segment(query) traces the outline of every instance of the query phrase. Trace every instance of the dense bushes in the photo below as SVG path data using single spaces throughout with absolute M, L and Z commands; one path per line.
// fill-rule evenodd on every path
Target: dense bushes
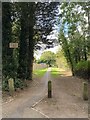
M 7 91 L 9 91 L 8 82 L 8 78 L 5 78 L 3 75 L 2 79 L 3 77 L 2 84 L 2 90 Z
M 88 79 L 90 76 L 89 77 L 90 65 L 90 61 L 81 61 L 75 66 L 75 70 L 74 71 L 76 76 L 86 79 Z
M 22 88 L 26 87 L 26 85 L 25 81 L 19 80 L 21 79 L 16 78 L 14 81 L 14 87 L 16 91 L 17 88 L 24 89 Z M 5 91 L 9 91 L 8 80 L 8 78 L 3 78 L 2 85 L 2 90 Z
M 15 88 L 19 88 L 23 89 L 24 87 L 25 86 L 23 81 L 19 79 L 15 79 L 14 82 L 14 86 Z

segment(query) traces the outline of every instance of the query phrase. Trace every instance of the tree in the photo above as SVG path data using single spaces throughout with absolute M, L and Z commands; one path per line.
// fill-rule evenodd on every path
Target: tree
M 44 43 L 49 44 L 48 41 L 49 40 L 46 40 L 47 35 L 52 31 L 53 24 L 50 23 L 54 23 L 55 19 L 54 17 L 56 12 L 56 7 L 57 3 L 53 4 L 54 3 L 40 3 L 38 2 L 37 4 L 34 2 L 31 3 L 24 3 L 26 4 L 20 3 L 19 6 L 20 8 L 21 6 L 20 13 L 22 17 L 20 17 L 20 21 L 21 20 L 23 19 L 23 23 L 21 23 L 22 27 L 26 30 L 24 32 L 26 33 L 21 33 L 22 39 L 20 37 L 21 43 L 25 46 L 27 47 L 25 48 L 26 47 L 22 48 L 24 47 L 20 48 L 22 49 L 20 54 L 19 56 L 21 55 L 22 57 L 20 57 L 19 60 L 19 67 L 20 69 L 18 70 L 20 74 L 24 76 L 26 75 L 26 79 L 32 79 L 33 62 L 34 58 L 34 49 L 37 49 L 38 47 L 38 43 L 40 46 L 40 42 L 37 41 L 42 41 Z M 21 64 L 21 58 L 22 60 L 23 61 L 27 61 L 26 64 L 28 65 L 23 64 L 23 62 Z M 26 44 L 28 45 L 25 45 L 24 41 L 28 43 Z M 23 56 L 21 54 L 22 53 L 24 53 Z M 22 66 L 24 65 L 25 67 Z M 22 46 L 21 44 L 20 46 Z M 20 72 L 21 70 L 21 74 Z M 28 55 L 25 55 L 26 54 Z M 23 69 L 24 68 L 26 69 Z
M 3 67 L 2 68 L 3 76 L 6 77 L 10 77 L 8 78 L 15 76 L 15 71 L 16 73 L 15 69 L 15 65 L 14 67 L 15 63 L 13 57 L 13 49 L 9 48 L 9 43 L 12 42 L 12 17 L 11 19 L 12 13 L 11 14 L 12 8 L 11 6 L 13 5 L 10 3 L 2 3 L 2 53 L 3 51 L 2 57 L 2 61 Z
M 55 65 L 55 60 L 56 62 L 55 58 L 55 54 L 54 53 L 50 51 L 45 51 L 47 52 L 43 52 L 38 62 L 39 63 L 45 63 L 50 67 L 54 65 Z
M 71 67 L 73 75 L 74 75 L 74 68 L 77 63 L 82 60 L 87 60 L 88 52 L 88 32 L 87 23 L 88 25 L 87 19 L 86 21 L 87 15 L 85 9 L 83 9 L 82 5 L 78 3 L 74 3 L 73 2 L 69 3 L 62 3 L 60 7 L 60 8 L 62 11 L 60 15 L 59 24 L 61 25 L 59 37 L 59 41 L 61 45 L 64 52 L 65 56 L 67 60 L 67 61 Z M 87 7 L 88 9 L 90 8 L 88 7 Z
M 20 38 L 20 46 L 21 46 L 19 50 L 19 67 L 18 71 L 19 77 L 22 76 L 21 78 L 25 78 L 24 76 L 26 76 L 26 80 L 27 79 L 32 79 L 33 59 L 34 61 L 34 51 L 35 47 L 37 50 L 39 42 L 37 42 L 43 40 L 43 43 L 47 43 L 48 44 L 47 40 L 46 39 L 47 35 L 51 32 L 52 28 L 51 20 L 52 21 L 55 21 L 53 20 L 52 20 L 54 15 L 54 10 L 56 5 L 51 3 L 39 3 L 35 4 L 33 1 L 32 3 L 28 3 L 22 4 L 24 3 L 19 3 L 19 8 L 21 8 L 20 11 L 20 17 L 21 29 L 22 31 L 20 36 L 23 38 Z M 44 7 L 44 12 L 43 10 Z M 38 27 L 39 25 L 39 29 Z M 43 37 L 44 35 L 44 39 Z
M 27 15 L 25 13 L 26 7 L 27 7 L 25 2 L 24 6 L 22 3 L 20 4 L 21 6 L 20 5 L 21 10 L 20 25 L 21 30 L 20 31 L 19 42 L 20 46 L 19 51 L 19 62 L 18 73 L 18 77 L 21 79 L 25 79 L 27 75 L 26 73 L 27 67 L 26 68 L 27 64 L 27 58 L 26 60 L 27 56 L 27 43 L 26 38 L 27 40 L 26 36 L 27 38 L 27 30 L 26 26 L 27 20 Z
M 36 5 L 36 9 L 35 13 L 36 23 L 34 27 L 35 27 L 36 34 L 38 35 L 38 36 L 36 40 L 35 46 L 36 50 L 38 47 L 38 49 L 42 48 L 42 43 L 46 44 L 46 48 L 49 48 L 52 44 L 52 47 L 54 42 L 53 38 L 51 41 L 51 39 L 47 39 L 47 36 L 51 34 L 50 33 L 54 30 L 54 26 L 57 20 L 56 17 L 57 19 L 58 13 L 58 5 L 61 3 L 57 2 L 47 2 L 41 3 L 43 2 L 38 2 Z
M 57 3 L 51 3 L 53 2 L 47 3 L 48 2 L 43 3 L 39 2 L 38 3 L 32 2 L 25 2 L 27 3 L 20 2 L 14 3 L 14 2 L 12 3 L 3 3 L 3 15 L 5 15 L 9 10 L 8 17 L 6 16 L 6 21 L 4 21 L 3 20 L 3 24 L 6 25 L 10 23 L 11 25 L 9 30 L 11 30 L 11 33 L 9 33 L 10 38 L 12 35 L 12 42 L 17 42 L 19 43 L 19 47 L 15 52 L 15 56 L 19 56 L 17 57 L 18 61 L 18 76 L 19 78 L 24 80 L 25 79 L 32 79 L 32 74 L 33 62 L 34 56 L 33 58 L 34 50 L 38 48 L 38 44 L 40 45 L 41 43 L 37 41 L 42 41 L 42 43 L 50 44 L 49 43 L 47 39 L 47 35 L 49 35 L 52 30 L 54 24 L 53 24 L 55 20 L 55 15 L 57 7 Z M 3 33 L 4 37 L 5 36 L 7 37 L 3 39 L 6 40 L 8 36 L 8 34 L 5 34 Z M 6 44 L 7 43 L 3 43 L 4 45 L 3 49 L 5 49 Z M 7 11 L 4 12 L 4 6 L 6 7 Z M 5 41 L 9 43 L 11 41 Z M 8 18 L 9 16 L 10 18 L 9 20 Z M 5 30 L 2 31 L 5 32 Z M 12 61 L 11 64 L 13 64 Z M 11 6 L 9 5 L 12 4 Z M 4 16 L 3 19 L 4 20 Z M 8 7 L 9 6 L 11 7 Z M 13 52 L 12 53 L 13 55 Z M 10 55 L 11 57 L 11 54 Z
M 57 67 L 62 69 L 67 70 L 69 67 L 67 63 L 66 59 L 64 55 L 64 53 L 62 49 L 59 49 L 56 54 L 56 63 Z

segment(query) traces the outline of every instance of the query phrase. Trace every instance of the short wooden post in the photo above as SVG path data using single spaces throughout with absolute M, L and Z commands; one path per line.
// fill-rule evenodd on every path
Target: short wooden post
M 14 82 L 13 78 L 10 78 L 8 81 L 9 88 L 9 92 L 12 97 L 14 93 Z
M 48 81 L 48 98 L 52 98 L 52 85 L 51 81 Z
M 84 100 L 88 100 L 88 83 L 87 82 L 83 82 L 83 98 Z

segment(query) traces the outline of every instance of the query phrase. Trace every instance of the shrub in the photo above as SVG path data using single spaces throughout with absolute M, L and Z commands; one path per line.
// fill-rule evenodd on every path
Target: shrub
M 9 91 L 8 81 L 8 77 L 6 77 L 2 76 L 2 90 L 5 91 Z
M 24 87 L 24 82 L 21 80 L 17 78 L 14 80 L 14 84 L 15 88 L 19 88 L 23 89 Z
M 26 86 L 25 82 L 17 78 L 15 78 L 14 83 L 14 88 L 16 89 L 17 88 L 21 88 L 22 89 Z M 10 78 L 6 77 L 3 77 L 2 84 L 2 90 L 5 91 L 9 91 L 8 80 Z
M 74 72 L 76 76 L 86 79 L 90 78 L 89 77 L 89 73 L 88 75 L 90 68 L 90 61 L 80 61 L 75 67 L 75 68 Z
M 76 70 L 84 69 L 82 70 L 87 70 L 88 69 L 88 65 L 89 61 L 79 61 L 81 62 L 77 63 L 76 68 L 75 66 Z

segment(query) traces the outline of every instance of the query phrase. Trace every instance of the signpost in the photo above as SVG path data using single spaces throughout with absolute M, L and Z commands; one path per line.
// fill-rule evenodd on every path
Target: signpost
M 18 43 L 9 43 L 9 48 L 18 48 Z
M 14 94 L 14 79 L 12 78 L 11 77 L 8 81 L 9 89 L 10 95 L 13 96 Z M 9 48 L 14 48 L 12 49 L 18 48 L 18 43 L 9 43 Z M 14 51 L 13 49 L 13 53 L 14 55 Z

